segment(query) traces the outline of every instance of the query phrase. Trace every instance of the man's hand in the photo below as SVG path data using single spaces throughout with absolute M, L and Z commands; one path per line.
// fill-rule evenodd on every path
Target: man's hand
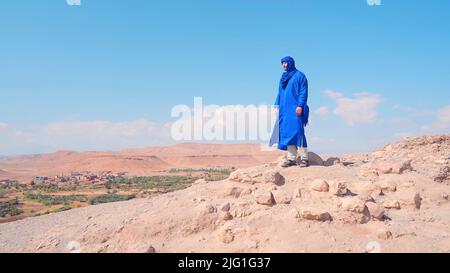
M 297 106 L 296 111 L 297 116 L 301 116 L 303 112 L 303 111 L 302 107 L 298 107 Z

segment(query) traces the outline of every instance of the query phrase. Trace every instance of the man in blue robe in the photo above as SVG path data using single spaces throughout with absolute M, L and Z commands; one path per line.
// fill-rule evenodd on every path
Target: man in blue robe
M 305 127 L 308 123 L 309 115 L 309 108 L 307 104 L 308 94 L 308 82 L 306 76 L 295 67 L 295 60 L 291 57 L 286 57 L 281 60 L 282 66 L 284 71 L 280 80 L 278 94 L 275 102 L 275 106 L 278 110 L 278 117 L 270 143 L 270 146 L 277 143 L 280 150 L 287 151 L 287 159 L 282 166 L 286 168 L 297 165 L 297 154 L 299 150 L 301 155 L 299 165 L 301 167 L 309 167 L 309 162 L 308 157 L 307 142 L 305 134 Z

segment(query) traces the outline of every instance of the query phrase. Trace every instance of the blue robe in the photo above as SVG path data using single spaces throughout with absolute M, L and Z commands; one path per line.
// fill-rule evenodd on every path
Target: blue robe
M 294 145 L 307 148 L 308 147 L 304 127 L 308 124 L 309 114 L 309 108 L 307 104 L 308 94 L 308 82 L 305 75 L 294 67 L 294 71 L 288 81 L 287 84 L 280 81 L 278 95 L 275 102 L 275 106 L 279 108 L 278 115 L 269 145 L 272 146 L 278 143 L 278 149 L 283 150 L 287 150 L 288 145 Z M 303 114 L 299 117 L 296 113 L 296 107 L 303 107 Z

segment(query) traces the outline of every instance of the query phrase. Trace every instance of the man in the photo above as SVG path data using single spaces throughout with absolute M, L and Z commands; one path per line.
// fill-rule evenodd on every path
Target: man
M 285 168 L 297 165 L 297 154 L 299 150 L 301 154 L 299 165 L 301 167 L 309 167 L 307 144 L 304 127 L 308 124 L 309 112 L 309 108 L 307 104 L 308 94 L 308 84 L 306 76 L 295 67 L 295 60 L 291 57 L 286 57 L 281 60 L 283 72 L 279 85 L 278 95 L 275 102 L 275 106 L 278 110 L 278 119 L 270 143 L 270 147 L 277 142 L 279 150 L 287 151 L 287 159 L 281 166 Z

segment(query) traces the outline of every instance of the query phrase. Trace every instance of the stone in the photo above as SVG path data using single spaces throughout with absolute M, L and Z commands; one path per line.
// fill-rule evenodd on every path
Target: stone
M 278 171 L 274 170 L 268 170 L 270 171 L 266 171 L 263 175 L 263 179 L 265 183 L 272 183 L 279 186 L 284 184 L 285 183 L 285 179 L 284 178 Z
M 359 213 L 363 213 L 365 209 L 365 202 L 358 197 L 347 197 L 342 200 L 340 207 L 345 210 L 348 211 Z
M 290 204 L 292 200 L 292 196 L 286 192 L 281 190 L 276 190 L 278 191 L 273 191 L 272 193 L 274 197 L 276 205 L 277 204 Z
M 382 193 L 381 187 L 375 184 L 368 182 L 363 184 L 358 187 L 360 192 L 369 194 L 373 199 L 377 199 Z
M 156 253 L 156 251 L 154 247 L 153 246 L 149 246 L 149 247 L 146 252 L 147 253 Z
M 329 189 L 330 193 L 337 196 L 342 197 L 347 195 L 349 191 L 345 183 L 344 182 L 336 181 L 331 181 L 330 184 Z
M 243 191 L 243 189 L 238 187 L 232 187 L 227 190 L 227 194 L 225 195 L 230 196 L 231 196 L 235 198 L 239 198 L 241 194 Z
M 332 217 L 331 216 L 328 212 L 324 210 L 311 208 L 312 209 L 306 209 L 301 211 L 300 214 L 301 218 L 308 220 L 319 221 L 323 222 L 328 221 L 332 221 Z
M 383 230 L 379 232 L 378 231 L 377 237 L 378 239 L 383 240 L 388 240 L 393 239 L 393 233 L 392 235 L 391 231 L 387 230 Z
M 299 188 L 298 188 L 294 190 L 294 198 L 298 199 L 302 197 L 302 190 Z
M 337 165 L 341 163 L 341 160 L 339 158 L 335 157 L 331 157 L 329 158 L 324 162 L 324 166 L 328 166 L 326 167 Z
M 407 189 L 405 190 L 397 191 L 394 196 L 400 203 L 402 207 L 407 207 L 415 209 L 420 209 L 422 204 L 422 200 L 423 200 L 420 194 L 413 189 Z
M 222 219 L 226 221 L 232 220 L 233 218 L 233 217 L 229 211 L 227 211 L 222 214 Z
M 230 211 L 230 207 L 231 207 L 229 202 L 228 202 L 224 204 L 223 204 L 221 208 L 221 211 L 227 212 Z
M 397 189 L 396 185 L 388 181 L 383 181 L 380 183 L 380 187 L 383 193 L 390 192 L 395 192 Z
M 227 228 L 225 229 L 219 233 L 219 240 L 223 243 L 228 244 L 234 241 L 234 234 L 230 228 Z
M 255 200 L 257 204 L 263 205 L 272 206 L 275 204 L 275 200 L 273 194 L 271 193 L 273 192 L 260 190 L 255 193 Z
M 397 200 L 387 200 L 383 202 L 383 204 L 384 208 L 391 209 L 401 209 L 401 205 L 399 201 Z
M 367 202 L 366 205 L 367 208 L 371 217 L 378 220 L 384 220 L 385 213 L 384 208 L 383 208 L 375 203 L 373 202 Z
M 329 185 L 325 180 L 321 179 L 315 179 L 312 183 L 311 185 L 311 189 L 315 191 L 322 192 L 328 192 L 329 190 Z

